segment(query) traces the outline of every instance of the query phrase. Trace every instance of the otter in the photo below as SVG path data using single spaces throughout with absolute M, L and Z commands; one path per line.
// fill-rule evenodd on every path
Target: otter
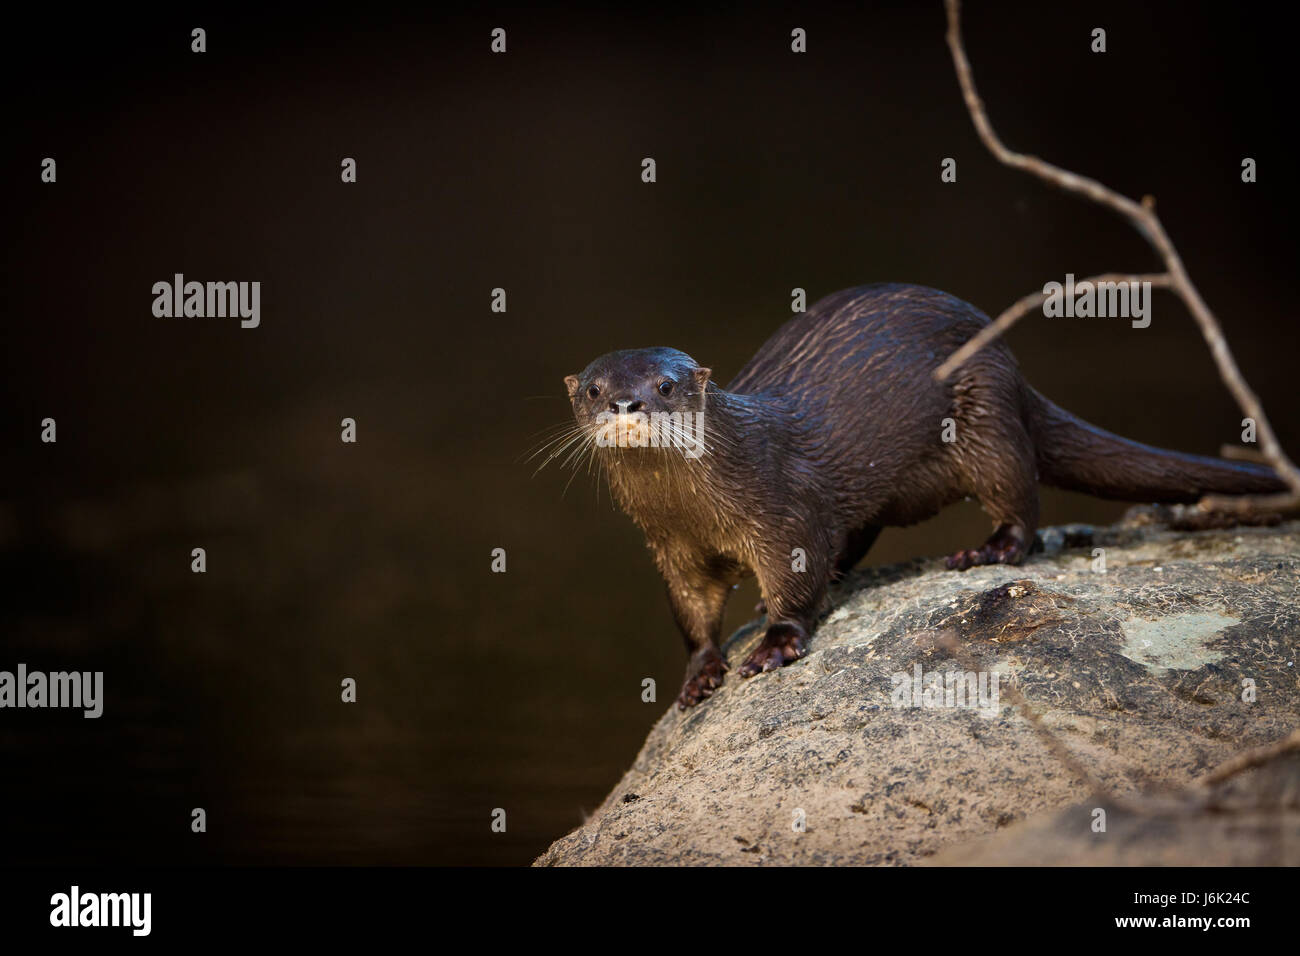
M 1124 439 L 1078 419 L 1028 386 L 1007 346 L 998 340 L 974 355 L 945 383 L 932 377 L 935 366 L 990 322 L 977 308 L 949 294 L 913 284 L 876 284 L 833 293 L 779 328 L 724 390 L 711 380 L 711 370 L 679 350 L 660 347 L 611 352 L 565 380 L 576 426 L 563 443 L 597 459 L 620 506 L 644 532 L 690 657 L 678 704 L 683 710 L 711 696 L 729 669 L 718 643 L 729 591 L 744 577 L 756 574 L 767 613 L 766 630 L 759 645 L 738 668 L 743 679 L 804 657 L 830 583 L 861 561 L 884 526 L 912 525 L 971 495 L 992 518 L 993 532 L 981 546 L 952 553 L 946 565 L 956 571 L 990 563 L 1019 564 L 1033 543 L 1039 513 L 1038 483 L 1112 499 L 1164 503 L 1193 502 L 1206 493 L 1271 493 L 1286 486 L 1265 466 L 1171 452 Z

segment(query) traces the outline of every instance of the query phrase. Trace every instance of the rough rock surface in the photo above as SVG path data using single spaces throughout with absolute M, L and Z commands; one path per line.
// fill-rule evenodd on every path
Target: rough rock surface
M 1117 805 L 1111 800 L 1081 804 L 1063 810 L 1046 812 L 986 837 L 944 849 L 926 861 L 930 865 L 954 866 L 1031 865 L 1096 866 L 1295 866 L 1300 865 L 1300 753 L 1292 752 L 1273 759 L 1256 769 L 1211 787 L 1190 787 L 1178 792 L 1136 797 Z M 1105 812 L 1104 828 L 1095 827 L 1099 808 Z
M 854 573 L 836 591 L 806 659 L 743 682 L 731 674 L 716 696 L 684 714 L 672 706 L 654 727 L 634 764 L 586 824 L 552 844 L 537 864 L 909 864 L 927 861 L 942 849 L 988 836 L 1037 814 L 1018 839 L 1020 857 L 1001 862 L 1051 862 L 1051 834 L 1089 834 L 1093 807 L 1103 805 L 1013 704 L 1007 684 L 1017 687 L 1048 729 L 1109 796 L 1132 807 L 1136 793 L 1175 792 L 1242 749 L 1280 740 L 1300 724 L 1300 691 L 1296 663 L 1300 632 L 1300 522 L 1187 533 L 1163 525 L 1169 511 L 1143 508 L 1113 528 L 1046 528 L 1040 535 L 1045 548 L 1019 567 L 985 567 L 954 574 L 933 559 Z M 998 699 L 964 703 L 931 693 L 914 706 L 902 696 L 949 672 L 983 674 L 987 696 L 998 679 Z M 759 639 L 759 621 L 734 634 L 724 651 L 733 668 Z M 986 842 L 985 856 L 940 858 L 934 862 L 999 862 Z M 1140 853 L 1098 862 L 1143 862 Z

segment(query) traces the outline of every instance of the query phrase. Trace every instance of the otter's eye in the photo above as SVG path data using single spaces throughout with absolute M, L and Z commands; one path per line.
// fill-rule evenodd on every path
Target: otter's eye
M 672 393 L 675 383 L 669 379 L 659 383 L 658 390 L 662 396 L 668 396 Z
M 594 399 L 598 397 L 600 393 L 600 390 L 598 386 L 593 384 L 588 388 L 587 393 L 590 399 Z

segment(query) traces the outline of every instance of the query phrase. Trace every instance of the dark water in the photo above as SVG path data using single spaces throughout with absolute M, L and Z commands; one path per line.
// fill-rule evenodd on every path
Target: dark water
M 583 9 L 341 21 L 204 18 L 210 52 L 188 53 L 192 15 L 98 24 L 70 35 L 53 15 L 31 14 L 9 72 L 3 497 L 0 501 L 0 668 L 103 670 L 107 700 L 99 721 L 64 711 L 0 711 L 1 860 L 69 862 L 526 863 L 598 804 L 676 691 L 685 659 L 640 536 L 593 481 L 521 461 L 539 433 L 568 415 L 561 378 L 610 348 L 668 344 L 691 352 L 725 382 L 787 314 L 792 286 L 818 296 L 873 280 L 915 281 L 942 288 L 994 313 L 1052 278 L 1155 266 L 1148 248 L 1116 217 L 996 165 L 978 144 L 956 91 L 937 2 L 881 12 L 862 5 L 681 14 Z M 1282 144 L 1291 88 L 1281 42 L 1244 14 L 1170 3 L 1139 12 L 1122 3 L 969 10 L 968 44 L 982 92 L 1004 139 L 1135 194 L 1151 193 L 1285 444 L 1296 453 L 1293 185 Z M 1171 297 L 1157 292 L 1153 325 L 1139 332 L 1116 320 L 1027 320 L 1010 339 L 1030 380 L 1056 401 L 1126 436 L 1204 454 L 1238 438 L 1239 419 L 1188 316 Z M 197 280 L 261 280 L 263 324 L 245 331 L 232 319 L 154 319 L 150 286 L 180 271 Z M 940 554 L 983 540 L 986 519 L 970 504 L 914 529 L 886 531 L 868 561 Z M 1048 491 L 1042 521 L 1111 521 L 1124 507 Z M 728 624 L 740 625 L 756 597 L 751 585 L 733 601 Z M 1237 171 L 1244 155 L 1260 159 L 1260 182 L 1243 186 Z M 809 30 L 808 56 L 787 52 L 791 25 Z M 1092 26 L 1108 26 L 1110 53 L 1087 53 Z M 488 31 L 508 27 L 509 54 L 488 55 Z M 38 182 L 39 158 L 58 157 L 58 184 Z M 358 159 L 358 183 L 339 183 L 341 157 Z M 657 158 L 659 182 L 639 182 L 641 157 Z M 958 183 L 939 182 L 944 156 L 958 158 Z M 358 443 L 339 442 L 342 417 L 358 421 Z M 507 289 L 508 313 L 489 312 L 492 288 Z M 45 416 L 57 419 L 58 444 L 38 441 Z M 190 833 L 191 808 L 207 810 L 208 833 Z M 207 573 L 189 572 L 193 547 L 207 549 Z M 640 701 L 644 677 L 658 681 L 659 703 Z M 358 703 L 340 703 L 343 678 L 357 681 Z M 490 573 L 490 553 L 506 548 L 508 572 Z M 490 832 L 493 808 L 507 810 L 507 832 Z

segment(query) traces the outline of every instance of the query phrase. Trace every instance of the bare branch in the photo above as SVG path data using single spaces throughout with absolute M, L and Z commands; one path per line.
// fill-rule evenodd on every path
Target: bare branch
M 1155 211 L 1155 200 L 1147 195 L 1140 204 L 1095 181 L 1060 168 L 1038 158 L 1006 149 L 995 133 L 976 90 L 960 31 L 960 0 L 945 0 L 948 24 L 947 38 L 963 97 L 980 138 L 993 155 L 1004 164 L 1032 174 L 1067 191 L 1078 193 L 1123 215 L 1144 236 L 1165 265 L 1166 284 L 1184 301 L 1207 343 L 1223 381 L 1245 415 L 1254 420 L 1262 456 L 1291 490 L 1290 494 L 1254 498 L 1246 497 L 1227 499 L 1208 495 L 1200 503 L 1200 508 L 1223 510 L 1227 501 L 1229 510 L 1246 511 L 1262 508 L 1275 511 L 1300 507 L 1300 472 L 1284 453 L 1260 402 L 1243 377 L 1228 346 L 1218 322 L 1197 291 Z M 1032 296 L 1021 300 L 994 323 L 986 337 L 983 332 L 968 344 L 979 343 L 968 350 L 965 346 L 943 363 L 939 370 L 949 373 L 1033 307 Z M 1012 317 L 999 326 L 1009 313 Z
M 1018 682 L 1014 679 L 1009 683 L 1001 685 L 1000 692 L 1005 692 L 1019 712 L 1051 753 L 1078 780 L 1082 781 L 1096 800 L 1127 809 L 1133 809 L 1129 800 L 1114 793 L 1079 760 L 1045 722 L 1041 714 L 1028 701 L 1018 687 Z M 969 672 L 978 672 L 982 669 L 953 631 L 948 630 L 936 636 L 935 645 L 954 658 L 963 669 Z
M 1241 445 L 1226 444 L 1220 445 L 1219 456 L 1223 458 L 1249 462 L 1257 464 L 1267 464 L 1267 459 L 1256 449 Z
M 1267 763 L 1284 754 L 1300 750 L 1300 729 L 1292 731 L 1288 736 L 1272 743 L 1248 750 L 1234 756 L 1197 781 L 1200 785 L 1207 786 L 1220 782 L 1242 772 Z
M 1025 296 L 1006 310 L 994 321 L 965 343 L 935 370 L 934 377 L 941 381 L 945 380 L 958 368 L 973 355 L 1007 330 L 1026 314 L 1039 306 L 1048 298 L 1048 294 L 1039 292 Z M 1079 281 L 1096 284 L 1107 283 L 1149 282 L 1152 287 L 1169 288 L 1172 280 L 1168 273 L 1137 275 L 1109 273 Z

